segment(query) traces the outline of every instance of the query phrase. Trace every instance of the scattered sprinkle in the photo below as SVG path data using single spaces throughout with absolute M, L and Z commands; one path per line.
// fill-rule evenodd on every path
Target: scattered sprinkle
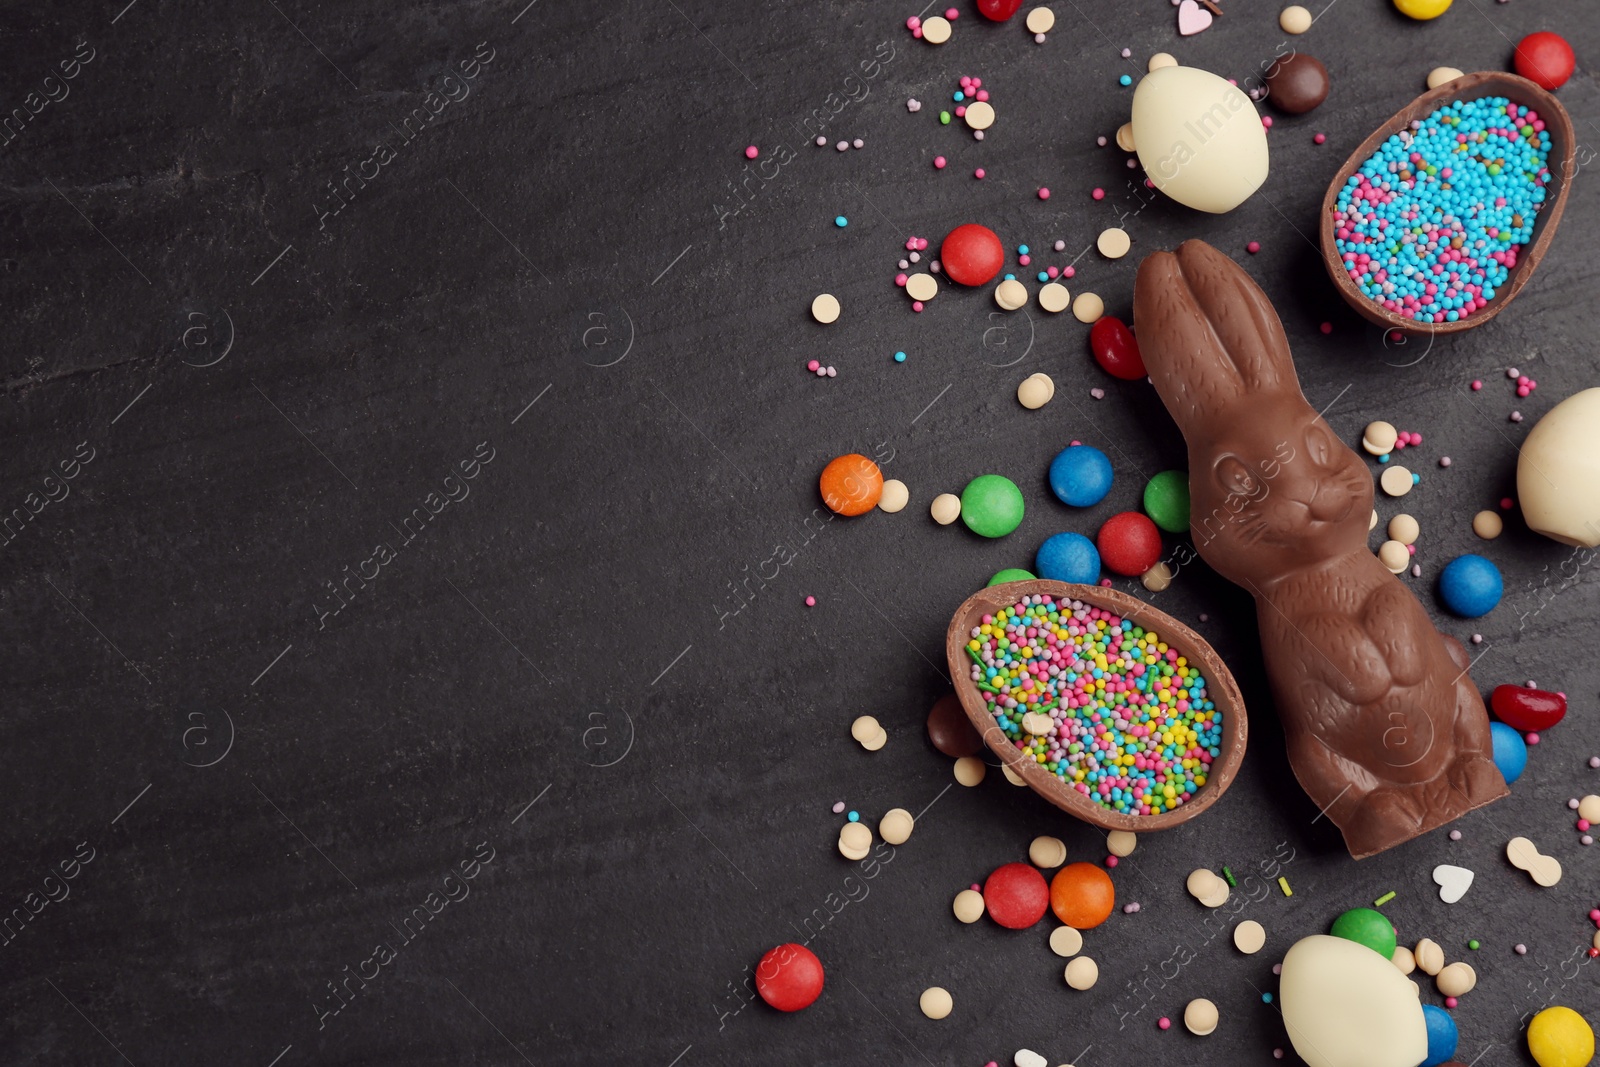
M 1279 886 L 1285 897 L 1292 897 L 1293 893 L 1285 877 L 1280 876 L 1277 880 Z
M 1259 252 L 1260 248 L 1259 242 L 1251 241 L 1246 244 L 1246 251 L 1251 254 L 1255 254 Z
M 806 606 L 811 607 L 815 606 L 816 600 L 814 596 L 808 595 L 805 599 Z
M 1476 939 L 1472 939 L 1467 942 L 1467 947 L 1471 950 L 1476 950 L 1480 949 L 1481 945 L 1480 941 Z
M 840 228 L 845 228 L 848 224 L 847 216 L 839 215 L 834 218 L 835 225 Z
M 832 811 L 837 814 L 842 813 L 845 809 L 845 803 L 842 801 L 836 801 L 832 807 Z
M 1313 140 L 1314 144 L 1320 145 L 1326 142 L 1326 135 L 1319 132 L 1314 136 Z
M 744 151 L 745 157 L 748 159 L 756 159 L 759 155 L 759 148 L 754 145 L 749 145 Z
M 1048 187 L 1041 187 L 1038 191 L 1038 198 L 1042 200 L 1048 200 L 1050 196 L 1050 191 Z
M 1236 887 L 1237 885 L 1235 878 L 1228 867 L 1224 866 L 1222 869 L 1223 875 L 1230 887 Z
M 1458 830 L 1452 830 L 1449 834 L 1449 839 L 1453 841 L 1457 841 L 1461 840 L 1461 832 Z
M 1374 907 L 1380 907 L 1392 900 L 1397 894 L 1393 891 L 1389 891 L 1374 901 Z

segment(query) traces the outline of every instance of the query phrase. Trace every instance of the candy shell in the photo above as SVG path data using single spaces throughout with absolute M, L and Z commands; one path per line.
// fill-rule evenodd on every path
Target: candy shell
M 755 981 L 757 992 L 772 1007 L 785 1012 L 798 1011 L 810 1005 L 819 997 L 824 985 L 823 968 L 817 956 L 803 945 L 791 943 L 777 946 L 765 954 L 756 968 Z
M 1364 945 L 1376 952 L 1387 962 L 1393 957 L 1396 946 L 1396 937 L 1394 927 L 1382 913 L 1370 908 L 1355 908 L 1342 913 L 1334 922 L 1330 930 L 1331 935 Z
M 1106 568 L 1118 574 L 1131 577 L 1142 575 L 1159 561 L 1162 549 L 1160 532 L 1150 518 L 1137 512 L 1122 512 L 1111 517 L 1101 527 L 1096 538 L 1096 545 L 1102 562 Z
M 946 236 L 941 244 L 939 258 L 945 275 L 961 285 L 982 286 L 996 276 L 1004 265 L 1005 253 L 999 237 L 992 230 L 978 224 L 968 223 L 956 227 Z
M 1498 685 L 1492 692 L 1490 702 L 1494 714 L 1503 722 L 1521 732 L 1536 732 L 1545 730 L 1559 723 L 1567 713 L 1567 702 L 1564 695 L 1517 685 Z
M 1427 1029 L 1427 1058 L 1422 1061 L 1421 1067 L 1436 1067 L 1449 1061 L 1455 1054 L 1459 1039 L 1457 1027 L 1449 1012 L 1433 1005 L 1422 1005 Z
M 1503 592 L 1503 580 L 1497 567 L 1486 558 L 1473 554 L 1464 554 L 1451 561 L 1442 571 L 1439 580 L 1439 590 L 1446 607 L 1456 615 L 1467 618 L 1476 618 L 1485 615 L 1499 603 Z
M 1063 532 L 1048 539 L 1039 549 L 1035 561 L 1035 570 L 1041 577 L 1052 580 L 1080 584 L 1094 584 L 1099 580 L 1101 560 L 1094 543 L 1082 535 L 1074 532 Z
M 1539 1067 L 1586 1067 L 1594 1057 L 1595 1043 L 1593 1030 L 1581 1014 L 1565 1006 L 1552 1006 L 1541 1011 L 1530 1021 L 1527 1032 L 1527 1040 L 1530 1053 Z
M 1188 474 L 1184 471 L 1169 470 L 1158 473 L 1147 482 L 1143 495 L 1143 506 L 1146 513 L 1161 530 L 1172 533 L 1185 533 L 1189 531 L 1191 506 Z
M 1009 20 L 1021 8 L 1022 0 L 978 0 L 976 5 L 980 13 L 986 18 L 997 22 Z
M 1098 864 L 1079 862 L 1065 866 L 1055 874 L 1049 888 L 1050 908 L 1061 922 L 1080 930 L 1092 929 L 1105 921 L 1114 911 L 1115 892 L 1112 880 Z
M 976 477 L 965 487 L 961 496 L 961 517 L 969 529 L 983 537 L 996 538 L 1011 534 L 1022 521 L 1024 514 L 1024 502 L 1020 489 L 1009 479 L 1000 475 L 989 474 Z
M 1018 581 L 1034 580 L 1038 577 L 1031 572 L 1021 568 L 1007 568 L 998 572 L 989 579 L 985 586 L 991 586 Z
M 1090 332 L 1089 341 L 1091 352 L 1101 367 L 1113 376 L 1125 380 L 1136 380 L 1146 377 L 1147 373 L 1136 339 L 1125 323 L 1113 316 L 1101 316 L 1095 322 Z
M 1010 863 L 1001 866 L 991 873 L 984 884 L 982 893 L 988 913 L 1001 926 L 1011 929 L 1023 929 L 1033 926 L 1042 918 L 1051 904 L 1052 894 L 1041 873 L 1032 866 L 1022 863 Z
M 1559 35 L 1547 30 L 1528 34 L 1516 45 L 1513 62 L 1516 72 L 1547 90 L 1557 90 L 1569 80 L 1575 68 L 1575 54 L 1571 45 Z
M 1049 471 L 1049 480 L 1052 491 L 1062 502 L 1075 507 L 1089 507 L 1099 503 L 1110 491 L 1113 479 L 1112 465 L 1106 455 L 1098 449 L 1087 445 L 1074 445 L 1062 450 L 1052 461 Z
M 1493 749 L 1493 760 L 1508 785 L 1514 783 L 1525 770 L 1528 758 L 1528 748 L 1526 742 L 1517 730 L 1502 722 L 1490 723 Z
M 876 507 L 882 495 L 883 479 L 880 469 L 873 461 L 859 454 L 847 454 L 838 457 L 828 463 L 820 476 L 820 491 L 825 504 L 829 509 L 842 516 L 851 517 L 862 515 Z
M 937 700 L 929 712 L 925 723 L 930 742 L 942 754 L 956 758 L 974 756 L 983 746 L 982 738 L 967 717 L 956 694 L 949 693 Z

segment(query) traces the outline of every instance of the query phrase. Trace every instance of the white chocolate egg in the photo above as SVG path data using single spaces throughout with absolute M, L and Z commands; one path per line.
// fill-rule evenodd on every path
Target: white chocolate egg
M 1362 944 L 1329 935 L 1311 935 L 1296 943 L 1282 960 L 1279 997 L 1284 1022 L 1294 1049 L 1310 1067 L 1415 1067 L 1428 1056 L 1427 1027 L 1416 987 L 1390 960 Z
M 1522 447 L 1518 464 L 1518 496 L 1524 518 L 1532 530 L 1565 544 L 1585 548 L 1600 547 L 1600 388 L 1589 388 L 1563 400 L 1538 421 Z
M 1172 66 L 1153 70 L 1139 82 L 1132 104 L 1132 133 L 1140 163 L 1154 185 L 1171 198 L 1196 210 L 1221 214 L 1238 207 L 1265 182 L 1268 172 L 1268 140 L 1259 114 L 1245 92 L 1215 74 L 1194 67 Z

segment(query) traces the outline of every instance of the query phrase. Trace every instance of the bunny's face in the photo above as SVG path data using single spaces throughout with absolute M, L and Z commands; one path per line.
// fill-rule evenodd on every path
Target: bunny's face
M 1257 419 L 1244 415 L 1230 422 L 1227 432 L 1201 456 L 1191 451 L 1192 532 L 1198 549 L 1218 572 L 1237 582 L 1284 574 L 1303 566 L 1356 551 L 1365 543 L 1372 505 L 1372 480 L 1361 460 L 1333 434 L 1325 422 L 1302 402 L 1303 414 L 1293 419 Z

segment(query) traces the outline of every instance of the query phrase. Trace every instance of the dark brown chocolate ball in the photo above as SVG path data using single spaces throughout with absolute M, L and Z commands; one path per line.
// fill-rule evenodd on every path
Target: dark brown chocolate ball
M 956 694 L 949 694 L 939 700 L 930 711 L 927 721 L 927 729 L 931 742 L 943 754 L 957 758 L 976 754 L 983 746 L 982 739 L 967 717 Z
M 1289 114 L 1300 114 L 1308 112 L 1320 105 L 1327 97 L 1330 83 L 1327 70 L 1322 62 L 1311 56 L 1299 53 L 1292 53 L 1275 61 L 1269 69 L 1264 80 L 1268 91 L 1267 99 L 1280 110 Z

